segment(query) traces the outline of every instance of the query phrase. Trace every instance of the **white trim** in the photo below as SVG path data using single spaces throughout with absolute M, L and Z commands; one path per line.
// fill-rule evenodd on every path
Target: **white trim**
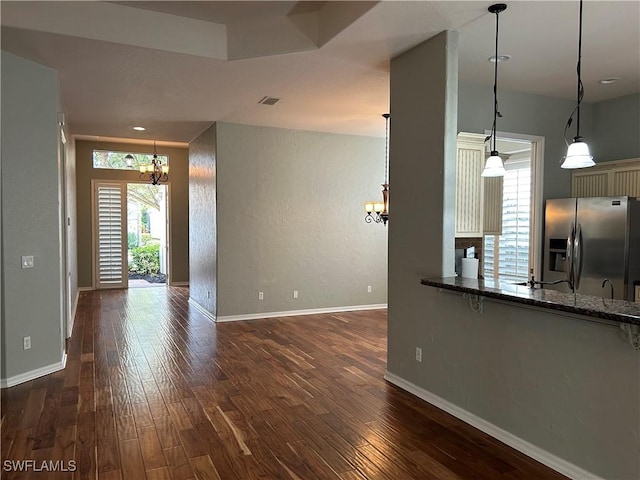
M 71 316 L 70 320 L 68 324 L 67 338 L 71 337 L 75 320 L 79 298 L 80 290 L 79 292 L 79 288 L 76 292 L 75 298 L 72 307 L 71 312 Z
M 210 320 L 213 322 L 216 322 L 216 316 L 190 297 L 188 300 L 188 303 Z
M 188 281 L 186 282 L 172 282 L 168 285 L 171 286 L 189 286 L 189 282 Z
M 0 388 L 8 388 L 52 373 L 65 369 L 67 358 L 67 354 L 64 353 L 61 361 L 54 364 L 32 370 L 31 371 L 16 375 L 7 379 L 0 379 Z
M 78 287 L 78 292 L 92 291 L 95 289 L 91 286 L 87 287 Z
M 600 477 L 546 451 L 520 438 L 444 399 L 388 371 L 384 375 L 385 380 L 429 403 L 508 445 L 513 448 L 564 475 L 575 480 L 605 480 Z
M 372 304 L 370 305 L 348 306 L 311 309 L 274 312 L 269 312 L 249 314 L 233 315 L 218 317 L 217 322 L 225 322 L 249 320 L 269 318 L 279 317 L 308 315 L 330 313 L 334 313 L 350 311 L 386 309 L 388 304 Z

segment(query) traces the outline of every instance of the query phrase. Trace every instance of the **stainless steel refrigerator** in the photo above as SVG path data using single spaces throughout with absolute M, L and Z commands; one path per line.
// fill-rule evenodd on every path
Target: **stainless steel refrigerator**
M 634 301 L 634 281 L 640 281 L 640 200 L 624 196 L 618 197 L 602 197 L 551 199 L 546 201 L 543 267 L 543 281 L 569 280 L 573 285 L 576 293 L 610 298 L 613 288 L 614 298 Z M 572 292 L 567 282 L 551 286 L 545 284 L 545 288 L 552 288 L 565 292 Z

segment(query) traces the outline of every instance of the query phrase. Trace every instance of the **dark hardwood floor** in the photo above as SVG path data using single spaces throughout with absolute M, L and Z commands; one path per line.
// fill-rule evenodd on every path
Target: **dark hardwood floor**
M 2 391 L 1 460 L 20 460 L 76 462 L 77 472 L 15 472 L 3 467 L 2 478 L 199 479 L 245 480 L 382 479 L 402 480 L 409 479 L 562 479 L 562 476 L 383 380 L 386 358 L 386 312 L 381 310 L 214 324 L 188 304 L 188 288 L 171 287 L 82 293 L 80 300 L 65 370 Z

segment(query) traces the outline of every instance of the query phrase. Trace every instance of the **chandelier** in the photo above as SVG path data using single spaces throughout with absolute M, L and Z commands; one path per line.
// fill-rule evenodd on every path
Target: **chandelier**
M 156 144 L 154 140 L 154 147 L 153 158 L 150 164 L 142 165 L 139 167 L 140 173 L 140 179 L 146 181 L 150 181 L 152 185 L 157 185 L 161 182 L 167 182 L 168 178 L 169 166 L 165 164 L 157 157 Z
M 386 226 L 389 216 L 389 192 L 388 171 L 389 149 L 389 122 L 390 114 L 386 113 L 382 115 L 385 119 L 386 124 L 385 143 L 385 168 L 383 188 L 382 192 L 383 202 L 365 202 L 365 223 L 382 223 Z

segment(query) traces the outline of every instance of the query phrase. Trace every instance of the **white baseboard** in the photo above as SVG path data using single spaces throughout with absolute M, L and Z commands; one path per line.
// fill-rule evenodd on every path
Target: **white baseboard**
M 387 371 L 384 377 L 387 381 L 437 407 L 470 425 L 495 438 L 524 454 L 532 458 L 554 470 L 574 480 L 605 480 L 520 438 L 440 397 L 398 376 Z
M 84 291 L 93 291 L 94 289 L 94 288 L 90 286 L 91 287 L 78 287 L 78 290 L 79 292 Z
M 65 368 L 67 359 L 67 354 L 65 352 L 60 362 L 29 371 L 6 379 L 0 379 L 0 388 L 6 388 L 14 386 L 61 370 Z
M 212 313 L 206 309 L 196 301 L 189 297 L 188 302 L 188 303 L 198 310 L 201 313 L 206 317 L 213 322 L 216 322 L 216 316 Z
M 273 312 L 267 312 L 250 314 L 232 315 L 218 317 L 217 322 L 225 322 L 250 320 L 279 317 L 308 315 L 328 313 L 335 313 L 351 311 L 366 310 L 374 310 L 387 308 L 387 304 L 372 304 L 368 305 L 351 306 L 318 308 L 314 309 L 296 310 Z
M 188 281 L 186 282 L 171 282 L 169 286 L 178 286 L 180 287 L 185 286 L 189 286 L 189 282 Z

